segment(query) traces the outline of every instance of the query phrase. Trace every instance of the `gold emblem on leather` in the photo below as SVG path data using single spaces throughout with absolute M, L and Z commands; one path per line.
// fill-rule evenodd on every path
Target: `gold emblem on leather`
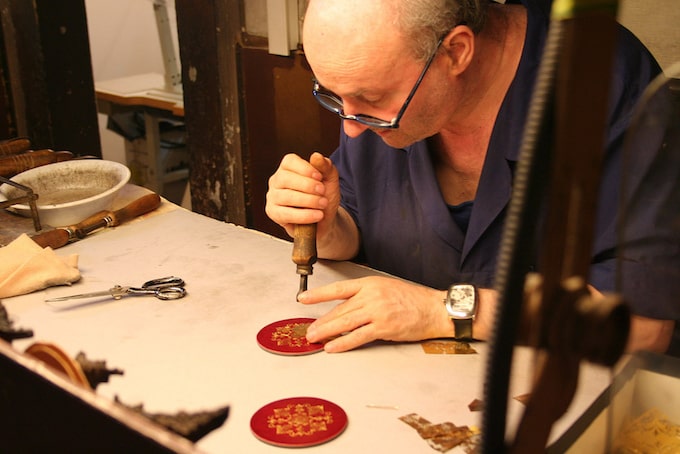
M 277 328 L 272 333 L 271 340 L 279 346 L 285 346 L 300 347 L 310 345 L 306 338 L 306 333 L 310 323 L 290 323 Z
M 269 428 L 275 429 L 277 434 L 285 434 L 291 437 L 309 436 L 315 433 L 328 430 L 328 425 L 333 422 L 332 412 L 325 410 L 323 405 L 313 405 L 308 404 L 290 404 L 285 407 L 274 409 L 273 414 L 267 418 Z

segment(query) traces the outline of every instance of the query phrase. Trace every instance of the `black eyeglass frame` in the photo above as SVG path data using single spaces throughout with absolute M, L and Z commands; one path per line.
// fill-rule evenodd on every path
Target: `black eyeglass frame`
M 384 120 L 373 116 L 362 114 L 351 115 L 344 113 L 342 99 L 333 93 L 324 89 L 314 77 L 313 81 L 314 83 L 312 93 L 319 104 L 328 110 L 335 113 L 344 120 L 351 120 L 373 128 L 392 129 L 398 129 L 400 121 L 421 83 L 430 66 L 438 52 L 443 40 L 439 39 L 435 50 L 428 59 L 425 66 L 402 106 L 396 116 L 390 121 Z

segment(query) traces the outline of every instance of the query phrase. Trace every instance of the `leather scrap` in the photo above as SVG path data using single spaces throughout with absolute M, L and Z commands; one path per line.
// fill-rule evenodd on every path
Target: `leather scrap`
M 457 446 L 464 444 L 464 447 L 467 452 L 474 452 L 477 447 L 478 441 L 478 433 L 467 426 L 457 426 L 450 422 L 434 424 L 416 413 L 412 413 L 401 417 L 399 419 L 415 429 L 422 438 L 434 449 L 440 452 L 446 452 Z

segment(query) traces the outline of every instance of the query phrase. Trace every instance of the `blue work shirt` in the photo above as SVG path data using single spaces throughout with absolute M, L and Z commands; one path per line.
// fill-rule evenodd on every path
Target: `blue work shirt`
M 466 233 L 456 222 L 440 191 L 427 141 L 423 140 L 402 149 L 395 149 L 385 144 L 380 137 L 369 130 L 352 139 L 341 131 L 339 148 L 330 157 L 339 170 L 342 199 L 341 204 L 354 219 L 361 235 L 361 249 L 358 259 L 372 267 L 435 288 L 443 289 L 456 282 L 466 282 L 492 288 L 495 279 L 496 264 L 506 211 L 511 195 L 514 171 L 518 158 L 526 118 L 548 28 L 551 1 L 526 0 L 521 2 L 527 8 L 527 25 L 525 42 L 517 72 L 501 106 L 492 133 Z M 617 208 L 619 204 L 621 172 L 620 166 L 623 137 L 639 98 L 646 87 L 660 72 L 659 66 L 644 46 L 626 28 L 620 27 L 612 80 L 606 148 L 597 215 L 590 283 L 602 291 L 616 290 Z M 650 313 L 648 298 L 636 297 L 632 304 L 634 312 L 645 315 Z M 680 314 L 664 314 L 659 318 L 680 319 Z

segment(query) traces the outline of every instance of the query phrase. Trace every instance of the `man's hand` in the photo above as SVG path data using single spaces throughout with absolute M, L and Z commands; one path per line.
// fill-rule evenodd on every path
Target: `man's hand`
M 335 300 L 345 300 L 325 315 L 319 318 L 308 328 L 307 337 L 310 342 L 319 342 L 333 338 L 324 345 L 327 352 L 339 352 L 349 350 L 378 339 L 393 341 L 412 341 L 453 335 L 453 327 L 443 303 L 445 292 L 392 278 L 372 276 L 363 278 L 336 282 L 325 286 L 312 289 L 300 294 L 299 301 L 305 304 L 311 304 Z
M 265 212 L 275 222 L 285 228 L 289 235 L 293 237 L 293 225 L 298 224 L 320 223 L 317 228 L 323 232 L 333 220 L 338 209 L 340 198 L 338 176 L 337 171 L 328 158 L 318 153 L 313 153 L 309 163 L 296 154 L 289 154 L 284 156 L 277 170 L 269 179 L 269 189 L 267 193 Z
M 357 253 L 359 246 L 359 237 L 358 230 L 351 217 L 344 209 L 340 208 L 340 192 L 338 172 L 330 159 L 315 151 L 311 156 L 309 162 L 294 154 L 284 156 L 277 171 L 270 177 L 265 212 L 273 221 L 282 226 L 292 238 L 295 224 L 306 224 L 317 223 L 317 246 L 319 257 L 342 260 L 351 259 Z

